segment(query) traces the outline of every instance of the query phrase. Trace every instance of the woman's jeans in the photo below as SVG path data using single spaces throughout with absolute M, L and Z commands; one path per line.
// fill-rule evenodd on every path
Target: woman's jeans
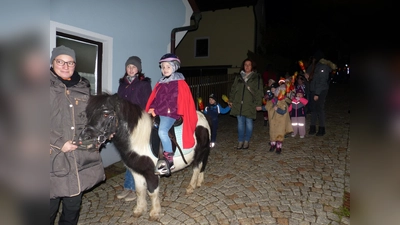
M 248 118 L 244 116 L 237 116 L 238 126 L 238 141 L 241 142 L 245 141 L 249 142 L 252 135 L 253 129 L 253 120 L 252 118 Z
M 135 184 L 134 179 L 132 175 L 132 174 L 129 169 L 127 169 L 125 174 L 124 189 L 131 190 L 135 191 Z
M 160 121 L 158 133 L 163 147 L 164 152 L 173 153 L 171 140 L 168 134 L 169 131 L 171 127 L 172 127 L 176 120 L 170 117 L 162 116 L 160 116 Z

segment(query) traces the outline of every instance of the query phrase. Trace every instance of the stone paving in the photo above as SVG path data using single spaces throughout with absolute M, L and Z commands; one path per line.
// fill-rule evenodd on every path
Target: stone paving
M 149 221 L 149 212 L 138 218 L 131 216 L 136 201 L 126 202 L 115 197 L 123 188 L 124 173 L 114 176 L 84 195 L 80 220 L 79 224 L 211 224 L 233 225 L 242 224 L 317 225 L 344 225 L 350 224 L 350 218 L 339 216 L 339 212 L 343 204 L 343 197 L 345 192 L 350 192 L 350 149 L 348 149 L 350 123 L 348 85 L 344 84 L 333 84 L 328 95 L 326 106 L 327 116 L 326 135 L 322 137 L 312 136 L 307 136 L 303 139 L 289 137 L 284 141 L 281 155 L 269 152 L 268 140 L 269 142 L 268 128 L 263 125 L 262 112 L 258 113 L 257 119 L 254 123 L 254 133 L 248 150 L 236 150 L 237 138 L 236 119 L 227 115 L 221 115 L 216 147 L 212 149 L 205 175 L 205 180 L 201 188 L 196 189 L 193 194 L 186 196 L 185 189 L 189 183 L 191 176 L 190 168 L 174 173 L 170 178 L 161 178 L 161 194 L 162 216 L 158 222 Z M 307 115 L 307 128 L 309 125 L 310 115 Z M 122 166 L 120 162 L 115 165 Z

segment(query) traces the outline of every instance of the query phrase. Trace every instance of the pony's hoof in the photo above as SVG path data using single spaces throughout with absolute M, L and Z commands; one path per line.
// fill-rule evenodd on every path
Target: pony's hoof
M 193 188 L 189 188 L 187 189 L 186 190 L 186 195 L 191 195 L 194 191 L 194 189 Z
M 159 221 L 160 217 L 154 217 L 150 216 L 149 219 L 151 221 Z
M 157 213 L 150 213 L 149 220 L 152 221 L 159 221 L 161 216 L 159 212 Z
M 133 217 L 138 218 L 142 215 L 142 212 L 133 212 Z

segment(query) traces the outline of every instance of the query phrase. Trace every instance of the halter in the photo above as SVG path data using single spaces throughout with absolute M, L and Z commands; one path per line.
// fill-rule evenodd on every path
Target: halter
M 102 113 L 104 117 L 107 117 L 105 121 L 104 122 L 105 126 L 102 126 L 100 130 L 92 126 L 88 125 L 86 125 L 79 135 L 78 144 L 79 146 L 83 146 L 87 149 L 92 148 L 93 143 L 97 144 L 96 145 L 96 149 L 99 146 L 103 145 L 108 139 L 106 135 L 107 132 L 114 123 L 115 123 L 115 128 L 111 133 L 110 135 L 114 133 L 118 124 L 118 123 L 115 110 L 103 109 Z M 82 140 L 82 136 L 84 133 L 89 127 L 95 134 L 99 134 L 97 137 L 85 140 Z M 91 117 L 89 121 L 92 119 Z

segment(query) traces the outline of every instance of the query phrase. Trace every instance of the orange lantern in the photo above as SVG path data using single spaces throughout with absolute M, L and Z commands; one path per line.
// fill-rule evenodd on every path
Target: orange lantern
M 279 99 L 277 100 L 283 100 L 285 97 L 286 92 L 283 88 L 282 90 L 280 90 L 277 98 Z
M 197 98 L 199 108 L 202 112 L 204 109 L 204 105 L 203 101 L 201 97 Z
M 298 63 L 302 71 L 305 73 L 305 68 L 304 64 L 302 60 L 299 60 Z

